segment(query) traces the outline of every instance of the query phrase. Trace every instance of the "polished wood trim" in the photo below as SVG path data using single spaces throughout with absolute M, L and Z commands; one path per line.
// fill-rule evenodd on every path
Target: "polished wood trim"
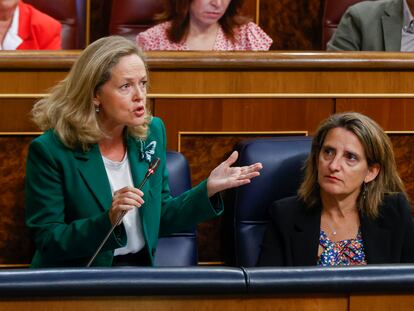
M 0 136 L 36 136 L 41 135 L 44 133 L 42 132 L 0 132 Z
M 0 70 L 19 69 L 26 71 L 40 69 L 40 70 L 51 69 L 56 69 L 68 71 L 71 67 L 79 54 L 79 50 L 70 50 L 50 51 L 38 50 L 40 51 L 28 50 L 21 50 L 19 51 L 1 51 L 0 56 Z
M 159 99 L 170 99 L 183 98 L 194 99 L 231 98 L 299 98 L 306 98 L 304 99 L 313 98 L 375 98 L 414 98 L 414 93 L 231 93 L 221 94 L 219 93 L 215 94 L 211 93 L 197 94 L 192 94 L 172 93 L 168 94 L 158 93 L 149 93 L 146 98 Z M 1 93 L 0 96 L 1 99 Z
M 31 266 L 28 264 L 0 264 L 0 269 L 17 269 L 24 268 L 28 268 Z
M 407 293 L 401 293 L 378 295 L 380 294 L 354 294 L 349 297 L 349 311 L 360 310 L 390 311 L 412 310 L 414 303 L 414 295 Z
M 405 134 L 413 135 L 414 133 L 414 131 L 386 131 L 384 132 L 388 134 L 399 135 L 407 135 Z
M 168 94 L 158 93 L 148 93 L 147 98 L 150 99 L 175 99 L 179 98 L 192 99 L 213 99 L 244 98 L 299 98 L 297 99 L 306 98 L 353 98 L 414 98 L 414 93 L 361 93 L 287 93 L 235 93 L 219 94 L 221 93 L 214 94 L 210 93 L 200 94 L 189 94 L 172 93 Z M 0 94 L 0 99 L 13 99 L 42 98 L 50 95 L 47 93 L 6 93 L 4 94 Z
M 245 131 L 247 132 L 241 131 L 187 131 L 178 131 L 177 150 L 181 153 L 181 137 L 185 135 L 189 136 L 192 135 L 214 135 L 218 136 L 233 135 L 245 135 L 247 140 L 247 136 L 271 135 L 280 136 L 287 135 L 285 136 L 295 135 L 299 135 L 308 136 L 308 131 Z
M 181 135 L 302 135 L 306 136 L 308 135 L 308 131 L 246 131 L 248 132 L 242 131 L 179 131 L 178 134 Z
M 157 51 L 147 52 L 149 66 L 150 70 L 193 69 L 213 70 L 238 69 L 243 71 L 258 70 L 313 70 L 317 69 L 323 71 L 349 71 L 353 70 L 376 71 L 384 71 L 394 70 L 409 71 L 414 69 L 414 55 L 411 53 L 393 52 L 395 53 L 373 52 L 282 52 L 278 51 L 256 52 L 239 51 L 227 52 L 211 52 L 207 53 L 198 51 L 183 51 L 179 52 Z
M 49 96 L 49 94 L 28 94 L 30 93 L 22 94 L 16 93 L 13 93 L 9 94 L 0 94 L 0 99 L 21 99 L 36 98 L 41 98 Z
M 91 15 L 91 0 L 86 0 L 86 22 L 85 29 L 86 32 L 85 37 L 85 46 L 88 46 L 90 42 L 90 33 Z
M 150 70 L 163 71 L 178 69 L 200 69 L 208 71 L 215 70 L 240 70 L 244 71 L 259 70 L 285 70 L 292 71 L 296 70 L 347 71 L 359 70 L 368 71 L 388 71 L 392 70 L 409 71 L 414 69 L 414 53 L 392 52 L 283 52 L 278 51 L 256 52 L 239 51 L 225 52 L 178 51 L 148 51 L 146 56 Z M 22 69 L 26 70 L 35 69 L 69 69 L 77 58 L 80 52 L 79 50 L 62 50 L 60 51 L 1 51 L 0 58 L 0 69 Z
M 382 311 L 405 310 L 412 310 L 414 296 L 410 294 L 331 294 L 296 294 L 288 295 L 274 294 L 276 295 L 258 296 L 249 295 L 239 296 L 212 296 L 208 295 L 204 296 L 106 296 L 84 297 L 64 297 L 48 298 L 40 297 L 28 299 L 16 298 L 0 299 L 0 308 L 4 311 L 15 311 L 22 310 L 27 311 L 44 310 L 81 310 L 85 309 L 92 310 L 167 310 L 171 311 L 178 310 L 225 310 L 229 311 L 250 310 L 284 310 L 288 311 L 299 310 L 313 310 L 326 311 L 330 310 L 345 311 L 370 310 Z
M 343 294 L 336 294 L 330 295 L 324 294 L 304 295 L 300 296 L 296 295 L 278 295 L 261 297 L 259 296 L 236 295 L 232 296 L 212 296 L 210 295 L 200 296 L 113 296 L 108 295 L 100 297 L 66 297 L 46 298 L 38 297 L 30 299 L 6 299 L 0 300 L 0 309 L 3 311 L 16 311 L 21 310 L 28 311 L 43 310 L 41 311 L 56 310 L 64 311 L 81 310 L 145 310 L 168 311 L 195 310 L 199 311 L 222 310 L 230 311 L 251 310 L 281 310 L 288 311 L 299 310 L 330 311 L 334 310 L 339 311 L 348 311 L 349 299 L 347 295 Z
M 201 261 L 203 262 L 198 262 L 198 266 L 224 266 L 226 263 L 223 261 Z
M 59 297 L 49 298 L 45 297 L 25 298 L 5 298 L 0 300 L 0 310 L 5 311 L 15 311 L 22 310 L 26 311 L 71 310 L 158 310 L 167 310 L 171 311 L 180 310 L 225 310 L 229 311 L 252 310 L 256 311 L 263 310 L 283 310 L 287 311 L 300 310 L 329 311 L 333 310 L 342 311 L 373 310 L 377 311 L 412 310 L 414 299 L 413 294 L 382 294 L 378 293 L 372 294 L 344 294 L 340 293 L 334 294 L 302 294 L 298 293 L 289 295 L 276 293 L 272 295 L 231 295 L 214 296 L 210 295 L 184 296 L 167 296 L 163 295 L 157 296 L 100 296 L 78 297 Z
M 208 93 L 204 94 L 173 94 L 149 93 L 147 96 L 148 99 L 175 99 L 179 98 L 192 99 L 212 99 L 245 98 L 273 98 L 277 99 L 282 98 L 299 98 L 297 99 L 306 98 L 304 99 L 311 98 L 363 98 L 414 98 L 414 93 L 374 93 L 370 94 L 346 93 L 285 93 L 243 93 L 211 94 Z M 11 93 L 9 94 L 0 94 L 0 99 L 12 99 L 43 98 L 51 95 L 47 93 L 38 93 L 40 94 L 32 93 L 23 94 L 15 93 Z
M 255 15 L 256 20 L 255 22 L 258 26 L 260 23 L 260 0 L 256 0 L 256 17 Z

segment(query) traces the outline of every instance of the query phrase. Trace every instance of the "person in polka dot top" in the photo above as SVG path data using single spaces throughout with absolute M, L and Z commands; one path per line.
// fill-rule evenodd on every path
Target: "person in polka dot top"
M 332 115 L 322 122 L 313 137 L 311 151 L 305 163 L 304 179 L 296 195 L 275 201 L 269 210 L 269 221 L 262 244 L 257 266 L 344 266 L 378 264 L 414 263 L 414 225 L 409 201 L 404 185 L 398 173 L 391 140 L 384 131 L 375 121 L 364 115 L 354 112 L 346 112 Z
M 273 40 L 257 25 L 239 14 L 240 9 L 243 4 L 243 0 L 168 0 L 166 3 L 166 9 L 162 17 L 163 22 L 139 34 L 136 39 L 138 46 L 147 51 L 152 50 L 212 50 L 223 51 L 248 50 L 252 51 L 269 50 Z

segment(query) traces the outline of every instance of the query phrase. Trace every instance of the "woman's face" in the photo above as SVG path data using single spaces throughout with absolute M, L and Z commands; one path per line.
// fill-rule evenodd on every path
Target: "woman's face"
M 363 146 L 355 134 L 343 128 L 335 128 L 328 131 L 319 154 L 317 166 L 318 168 L 318 181 L 321 191 L 321 195 L 335 196 L 338 200 L 351 196 L 355 196 L 355 201 L 358 196 L 363 182 L 367 183 L 373 180 L 378 175 L 379 169 L 379 165 L 373 165 L 369 168 Z
M 137 126 L 143 124 L 145 120 L 146 98 L 146 94 L 147 72 L 143 61 L 138 55 L 132 54 L 121 58 L 117 64 L 112 68 L 111 77 L 97 92 L 93 100 L 95 106 L 99 106 L 100 110 L 98 117 L 102 126 L 106 131 L 111 132 L 117 129 L 122 129 L 126 126 Z
M 190 7 L 190 20 L 194 23 L 207 26 L 217 23 L 226 11 L 231 1 L 232 0 L 192 0 Z

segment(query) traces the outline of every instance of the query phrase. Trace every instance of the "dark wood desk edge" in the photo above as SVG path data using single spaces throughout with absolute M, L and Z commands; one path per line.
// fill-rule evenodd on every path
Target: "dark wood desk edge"
M 414 55 L 410 53 L 366 52 L 325 52 L 321 51 L 309 52 L 274 51 L 264 52 L 215 52 L 207 53 L 194 51 L 184 52 L 174 52 L 160 51 L 147 53 L 147 58 L 150 69 L 156 71 L 181 69 L 186 70 L 240 70 L 244 71 L 263 70 L 267 71 L 282 70 L 302 70 L 341 71 L 345 70 L 382 71 L 414 71 Z M 0 71 L 15 70 L 69 70 L 81 51 L 0 51 Z

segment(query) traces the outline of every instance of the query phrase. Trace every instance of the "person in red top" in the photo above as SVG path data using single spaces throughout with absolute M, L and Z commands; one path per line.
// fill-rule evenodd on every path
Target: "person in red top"
M 34 7 L 19 0 L 0 0 L 0 50 L 56 50 L 61 49 L 61 25 L 58 21 L 34 8 Z

